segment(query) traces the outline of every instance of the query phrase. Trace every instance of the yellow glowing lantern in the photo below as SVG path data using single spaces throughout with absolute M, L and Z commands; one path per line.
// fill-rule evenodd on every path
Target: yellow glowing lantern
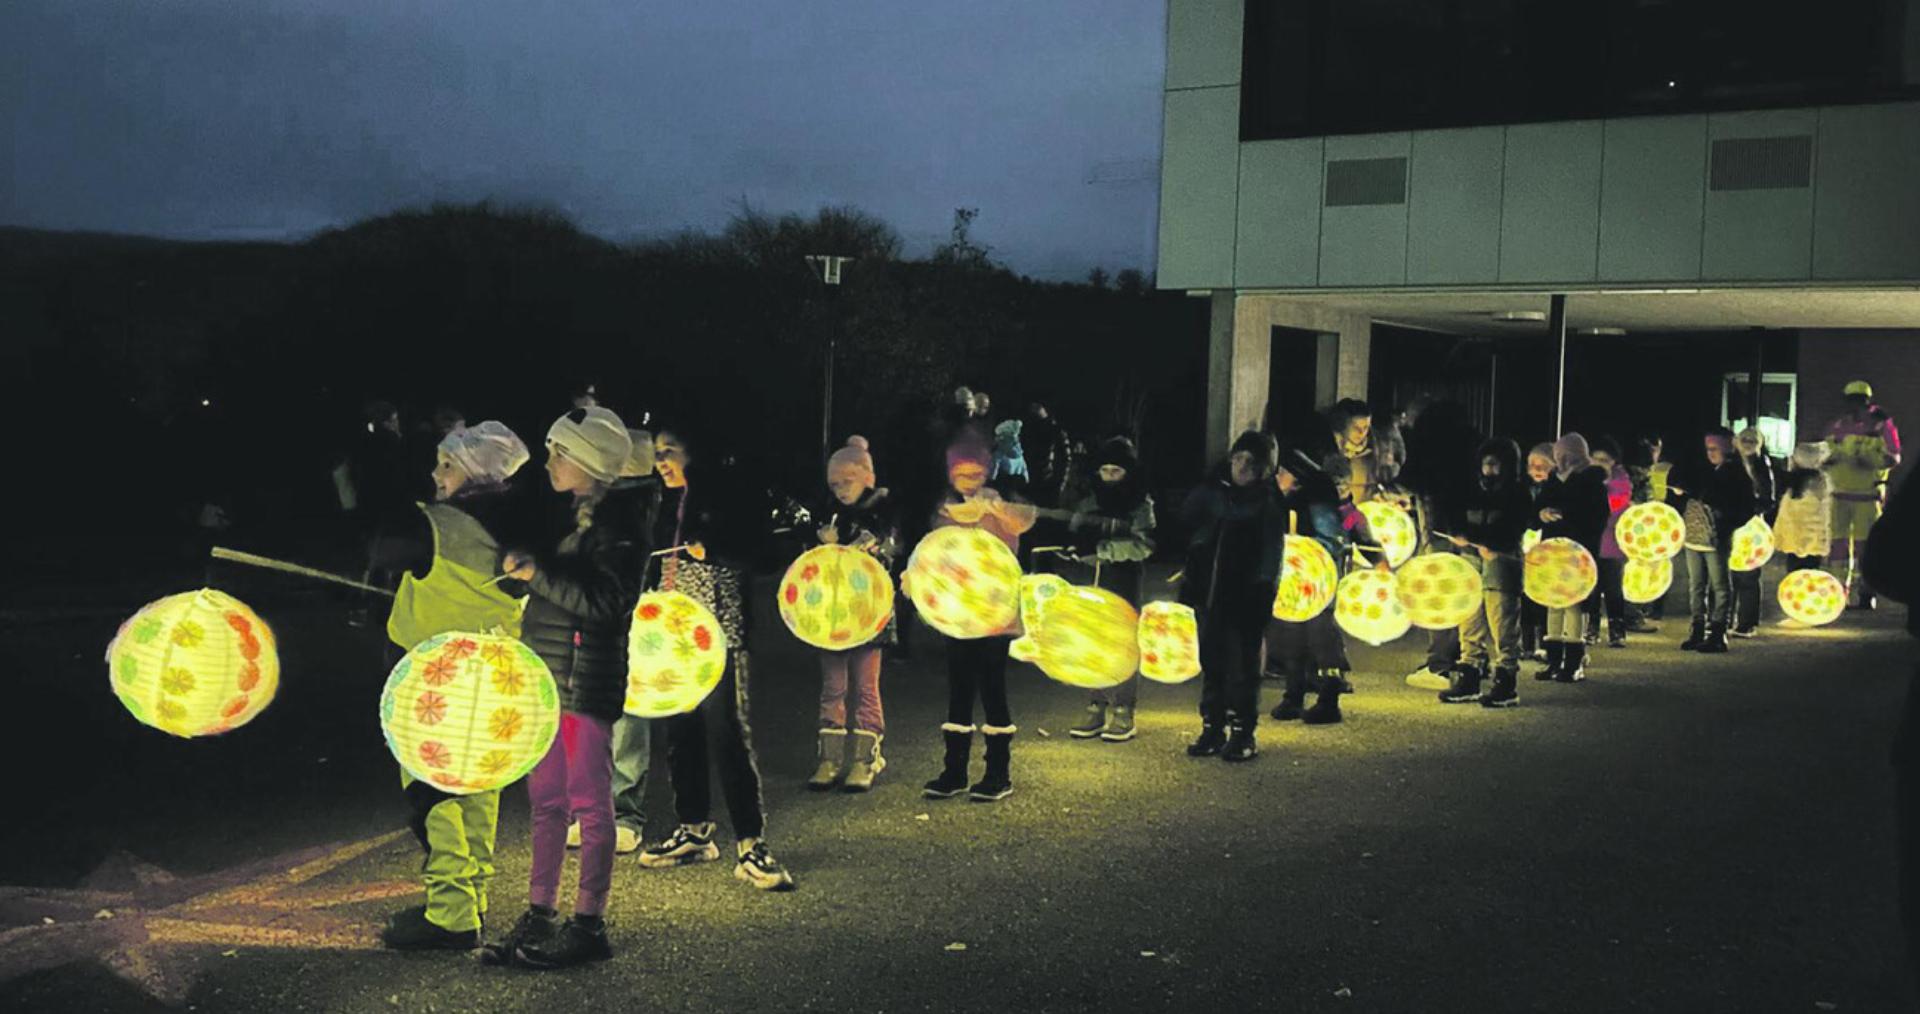
M 1282 566 L 1272 610 L 1273 617 L 1287 622 L 1305 622 L 1314 618 L 1327 609 L 1333 599 L 1339 579 L 1338 569 L 1330 553 L 1316 540 L 1305 536 L 1287 535 L 1283 544 Z
M 1147 603 L 1141 610 L 1137 637 L 1141 674 L 1148 679 L 1163 683 L 1180 683 L 1199 675 L 1201 670 L 1198 657 L 1197 622 L 1195 611 L 1191 607 L 1173 602 L 1156 601 Z
M 1583 603 L 1590 597 L 1597 584 L 1598 570 L 1593 555 L 1583 546 L 1569 538 L 1551 538 L 1543 541 L 1525 554 L 1523 588 L 1527 598 L 1550 609 L 1566 608 Z
M 1814 569 L 1792 571 L 1781 582 L 1778 589 L 1778 600 L 1782 609 L 1790 618 L 1811 626 L 1821 626 L 1838 620 L 1846 607 L 1847 597 L 1845 586 L 1835 577 L 1826 571 Z
M 641 595 L 633 612 L 628 641 L 628 680 L 624 712 L 638 717 L 658 718 L 691 712 L 703 702 L 723 676 L 729 644 L 726 635 L 711 611 L 698 601 L 679 591 L 653 591 Z
M 1523 556 L 1540 543 L 1542 539 L 1542 533 L 1540 529 L 1527 529 L 1522 535 L 1520 543 L 1520 549 Z
M 1412 622 L 1400 600 L 1397 578 L 1393 573 L 1368 569 L 1352 572 L 1340 580 L 1334 606 L 1336 622 L 1344 632 L 1376 647 L 1401 637 L 1411 628 Z
M 1763 517 L 1757 515 L 1734 531 L 1728 563 L 1730 571 L 1743 572 L 1759 570 L 1771 559 L 1775 551 L 1773 532 Z
M 1062 592 L 1072 587 L 1064 578 L 1053 574 L 1023 575 L 1019 581 L 1019 612 L 1022 634 L 1010 643 L 1009 655 L 1020 662 L 1037 663 L 1040 655 L 1039 638 L 1044 607 Z
M 1041 627 L 1036 636 L 1038 647 L 1037 665 L 1052 679 L 1068 685 L 1092 690 L 1120 685 L 1132 677 L 1140 662 L 1137 634 L 1139 617 L 1135 609 L 1123 598 L 1105 589 L 1074 585 L 1056 595 L 1044 605 Z
M 1630 560 L 1664 560 L 1676 557 L 1683 547 L 1684 522 L 1679 512 L 1666 503 L 1656 501 L 1632 505 L 1620 514 L 1615 524 L 1615 536 L 1622 550 Z
M 1413 626 L 1435 630 L 1457 627 L 1483 605 L 1483 587 L 1480 573 L 1462 557 L 1449 553 L 1429 553 L 1414 558 L 1395 575 L 1402 606 Z
M 1654 561 L 1634 560 L 1625 561 L 1622 576 L 1622 587 L 1624 600 L 1637 604 L 1644 604 L 1657 601 L 1664 597 L 1671 586 L 1673 578 L 1672 560 L 1663 559 Z
M 279 666 L 273 633 L 254 611 L 233 597 L 212 588 L 173 595 L 148 604 L 122 625 L 107 650 L 111 686 L 123 705 L 140 722 L 179 737 L 197 737 L 223 733 L 252 721 L 272 700 L 278 687 Z
M 494 634 L 452 632 L 436 635 L 415 646 L 391 671 L 380 701 L 381 724 L 389 749 L 408 774 L 452 794 L 471 794 L 503 788 L 530 772 L 547 753 L 558 729 L 561 710 L 555 682 L 544 662 L 516 638 Z
M 1403 508 L 1386 501 L 1372 500 L 1359 504 L 1358 509 L 1366 519 L 1374 541 L 1383 549 L 1390 567 L 1398 568 L 1414 555 L 1418 544 L 1418 532 L 1412 516 Z
M 1020 567 L 1012 551 L 996 536 L 977 528 L 951 526 L 934 529 L 914 547 L 901 583 L 922 619 L 941 634 L 958 639 L 975 639 L 1010 633 L 1018 618 Z
M 796 637 L 811 646 L 831 650 L 846 650 L 868 643 L 885 629 L 893 613 L 894 585 L 884 566 L 868 552 L 840 545 L 822 545 L 801 554 L 788 569 L 779 586 L 778 607 L 781 618 Z

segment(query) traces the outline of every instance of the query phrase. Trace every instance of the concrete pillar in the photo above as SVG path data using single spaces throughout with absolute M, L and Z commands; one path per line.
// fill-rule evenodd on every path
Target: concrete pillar
M 1337 363 L 1335 370 L 1335 400 L 1344 398 L 1367 399 L 1370 385 L 1370 362 L 1371 320 L 1363 315 L 1348 315 L 1341 323 L 1336 346 Z
M 1244 429 L 1261 426 L 1267 415 L 1273 327 L 1280 326 L 1319 332 L 1322 336 L 1315 357 L 1315 408 L 1323 408 L 1344 397 L 1366 399 L 1369 385 L 1371 322 L 1365 315 L 1339 312 L 1275 297 L 1216 291 L 1210 296 L 1209 355 L 1207 403 L 1207 459 L 1210 464 L 1223 458 L 1233 439 Z

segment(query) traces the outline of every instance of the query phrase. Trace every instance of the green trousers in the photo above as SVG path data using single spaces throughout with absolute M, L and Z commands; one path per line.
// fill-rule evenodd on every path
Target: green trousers
M 412 811 L 411 827 L 426 853 L 423 866 L 427 921 L 444 929 L 457 932 L 479 929 L 488 908 L 487 888 L 495 874 L 494 854 L 500 795 L 499 790 L 462 796 L 447 794 L 426 783 L 403 776 L 403 783 Z

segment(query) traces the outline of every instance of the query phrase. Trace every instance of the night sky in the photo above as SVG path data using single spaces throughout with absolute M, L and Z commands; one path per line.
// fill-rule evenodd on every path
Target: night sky
M 557 3 L 492 0 L 12 0 L 0 5 L 0 120 L 11 124 L 11 175 L 0 190 L 0 224 L 200 238 L 288 238 L 412 204 L 485 199 L 557 206 L 588 230 L 618 240 L 720 227 L 743 200 L 772 213 L 849 202 L 893 222 L 917 256 L 945 237 L 954 206 L 981 208 L 974 235 L 1013 269 L 1041 277 L 1082 277 L 1090 267 L 1151 267 L 1156 200 L 1164 35 L 1164 0 L 969 0 L 965 3 L 579 0 Z

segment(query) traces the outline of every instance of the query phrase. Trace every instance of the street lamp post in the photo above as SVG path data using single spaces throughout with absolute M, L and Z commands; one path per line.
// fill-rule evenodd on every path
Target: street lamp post
M 821 435 L 821 459 L 825 459 L 832 451 L 831 432 L 838 319 L 829 322 L 825 360 L 823 370 L 823 411 Z M 831 299 L 837 299 L 842 279 L 842 271 L 845 264 L 855 259 L 848 255 L 806 255 L 805 259 L 826 287 Z

